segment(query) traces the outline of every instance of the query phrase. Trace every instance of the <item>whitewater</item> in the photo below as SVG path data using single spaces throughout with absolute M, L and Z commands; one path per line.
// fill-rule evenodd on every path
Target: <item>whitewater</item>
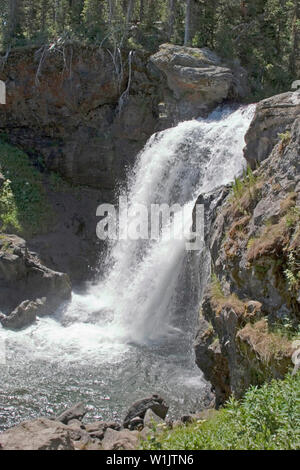
M 0 339 L 6 350 L 5 363 L 0 364 L 1 381 L 0 392 L 0 428 L 3 429 L 26 419 L 55 412 L 82 400 L 88 405 L 90 417 L 107 419 L 125 414 L 126 408 L 135 400 L 154 392 L 160 392 L 171 405 L 171 413 L 195 411 L 205 405 L 211 398 L 209 387 L 194 364 L 192 344 L 203 286 L 209 271 L 209 258 L 205 265 L 197 264 L 197 254 L 192 256 L 186 249 L 186 241 L 162 236 L 169 227 L 163 227 L 161 240 L 126 240 L 112 241 L 101 261 L 103 275 L 87 287 L 84 293 L 73 293 L 71 301 L 52 316 L 38 319 L 36 324 L 17 333 L 0 328 Z M 152 136 L 138 157 L 120 194 L 127 197 L 130 208 L 141 203 L 149 208 L 151 204 L 179 204 L 191 214 L 186 229 L 191 228 L 193 208 L 198 196 L 230 182 L 242 173 L 246 163 L 243 157 L 244 137 L 254 114 L 255 105 L 234 108 L 227 106 L 218 108 L 205 119 L 187 121 Z

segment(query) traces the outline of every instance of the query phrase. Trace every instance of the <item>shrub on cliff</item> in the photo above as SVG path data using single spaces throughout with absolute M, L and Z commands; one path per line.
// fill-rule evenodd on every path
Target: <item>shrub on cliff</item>
M 251 387 L 240 402 L 232 398 L 221 411 L 215 414 L 213 418 L 207 421 L 198 421 L 191 424 L 180 426 L 171 431 L 167 431 L 150 437 L 143 445 L 144 449 L 194 450 L 273 450 L 277 449 L 288 450 L 300 449 L 300 372 L 293 376 L 289 375 L 282 381 L 273 380 L 270 384 L 265 384 L 261 388 Z
M 48 228 L 49 220 L 51 213 L 42 182 L 42 178 L 40 173 L 31 163 L 27 155 L 22 151 L 0 140 L 0 168 L 5 178 L 5 182 L 0 190 L 0 232 L 16 233 L 22 236 L 31 236 L 42 232 Z

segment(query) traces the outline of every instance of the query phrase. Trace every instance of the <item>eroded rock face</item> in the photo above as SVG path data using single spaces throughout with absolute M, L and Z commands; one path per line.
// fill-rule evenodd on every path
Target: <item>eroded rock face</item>
M 53 271 L 44 266 L 35 254 L 28 251 L 26 244 L 24 240 L 14 235 L 6 235 L 0 234 L 0 307 L 3 312 L 10 315 L 2 321 L 3 326 L 18 328 L 25 326 L 34 321 L 36 315 L 42 315 L 54 313 L 61 303 L 69 299 L 71 295 L 71 286 L 69 278 L 66 274 Z
M 0 127 L 9 135 L 11 142 L 20 145 L 31 154 L 44 157 L 47 168 L 58 172 L 74 183 L 112 192 L 116 183 L 124 177 L 126 166 L 131 165 L 148 138 L 153 134 L 157 127 L 159 94 L 157 90 L 158 80 L 147 69 L 147 56 L 133 55 L 130 97 L 124 104 L 123 110 L 118 109 L 118 101 L 128 84 L 128 67 L 124 66 L 123 75 L 117 73 L 112 58 L 106 49 L 91 46 L 86 47 L 70 43 L 58 52 L 59 46 L 45 52 L 36 48 L 29 48 L 11 51 L 9 58 L 1 75 L 1 79 L 6 82 L 7 94 L 7 105 L 0 110 Z M 127 54 L 123 54 L 123 65 L 128 60 Z M 64 63 L 62 51 L 66 59 Z
M 255 168 L 257 163 L 261 162 L 269 156 L 273 148 L 279 139 L 278 134 L 290 131 L 294 121 L 300 114 L 300 92 L 288 92 L 279 95 L 273 96 L 262 101 L 257 105 L 255 115 L 253 120 L 245 137 L 246 145 L 244 152 L 244 156 L 252 168 Z
M 131 58 L 130 93 L 120 110 L 119 99 L 128 86 L 129 69 L 125 64 L 122 74 L 117 72 L 110 54 L 102 48 L 69 44 L 59 51 L 59 46 L 43 51 L 34 47 L 11 51 L 0 77 L 7 84 L 7 104 L 0 112 L 0 126 L 9 136 L 11 142 L 20 145 L 33 156 L 43 156 L 47 168 L 58 172 L 73 183 L 108 191 L 112 191 L 125 174 L 127 167 L 132 165 L 138 152 L 142 149 L 148 138 L 155 132 L 170 126 L 179 120 L 188 119 L 206 114 L 225 99 L 238 98 L 247 93 L 245 71 L 236 64 L 231 65 L 223 64 L 215 54 L 207 49 L 188 48 L 166 44 L 161 47 L 159 52 L 151 57 L 141 52 L 135 52 Z M 124 51 L 123 66 L 129 58 Z
M 272 378 L 282 378 L 292 365 L 291 358 L 294 348 L 291 338 L 277 332 L 280 324 L 283 331 L 287 323 L 296 332 L 300 319 L 299 286 L 298 270 L 300 255 L 300 162 L 299 158 L 300 140 L 300 119 L 295 117 L 295 108 L 292 104 L 283 111 L 287 114 L 290 109 L 290 116 L 285 116 L 285 123 L 290 123 L 288 128 L 283 128 L 281 119 L 273 121 L 270 137 L 271 153 L 254 173 L 241 183 L 243 188 L 234 196 L 232 192 L 223 199 L 216 209 L 213 202 L 221 192 L 216 191 L 216 198 L 204 197 L 208 218 L 205 240 L 211 257 L 214 276 L 205 293 L 202 305 L 199 328 L 195 342 L 196 362 L 212 385 L 216 394 L 216 405 L 221 405 L 232 393 L 240 398 L 251 384 L 259 385 Z M 289 94 L 271 98 L 269 102 L 278 103 L 286 100 Z M 265 100 L 259 107 L 251 127 L 256 125 L 260 110 L 265 106 Z M 278 132 L 289 130 L 286 139 L 275 138 Z M 267 116 L 265 127 L 269 125 L 271 116 Z M 260 122 L 261 129 L 265 121 Z
M 167 82 L 166 102 L 173 107 L 178 119 L 183 120 L 206 115 L 207 113 L 224 100 L 230 98 L 240 98 L 246 95 L 248 91 L 247 86 L 246 74 L 245 70 L 236 65 L 230 67 L 222 62 L 218 56 L 207 48 L 200 49 L 187 47 L 178 46 L 170 44 L 162 44 L 158 52 L 151 57 L 151 62 L 165 75 Z

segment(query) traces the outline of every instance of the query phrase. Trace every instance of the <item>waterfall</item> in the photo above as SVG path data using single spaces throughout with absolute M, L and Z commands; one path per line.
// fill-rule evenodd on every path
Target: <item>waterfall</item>
M 49 413 L 49 409 L 58 410 L 77 401 L 87 402 L 94 417 L 110 418 L 114 412 L 121 416 L 133 401 L 152 391 L 162 393 L 171 405 L 171 413 L 183 413 L 206 405 L 210 390 L 195 365 L 192 349 L 192 337 L 195 332 L 199 298 L 208 270 L 209 258 L 204 256 L 202 266 L 195 267 L 190 261 L 190 254 L 186 249 L 185 239 L 164 237 L 170 227 L 162 226 L 162 238 L 155 240 L 120 240 L 110 243 L 107 254 L 107 262 L 102 260 L 105 275 L 83 294 L 73 293 L 71 304 L 54 316 L 41 318 L 35 325 L 18 332 L 0 329 L 1 338 L 6 342 L 8 367 L 3 367 L 0 397 L 0 429 L 35 416 Z M 193 209 L 198 195 L 228 183 L 241 174 L 246 163 L 243 158 L 244 137 L 253 116 L 255 107 L 251 105 L 238 108 L 220 107 L 207 118 L 180 123 L 175 127 L 153 135 L 140 154 L 121 194 L 127 197 L 129 209 L 140 203 L 148 207 L 152 204 L 179 204 L 189 215 L 185 228 L 190 229 Z
M 175 127 L 152 136 L 138 157 L 136 164 L 128 179 L 127 187 L 122 194 L 127 196 L 130 208 L 138 204 L 146 205 L 167 203 L 169 206 L 178 203 L 190 212 L 190 226 L 194 204 L 199 193 L 208 192 L 221 185 L 226 184 L 242 172 L 245 165 L 242 155 L 245 133 L 253 116 L 254 105 L 233 110 L 229 107 L 220 107 L 206 119 L 199 119 L 181 123 Z M 167 240 L 163 238 L 157 241 L 120 240 L 110 247 L 109 254 L 110 263 L 107 267 L 105 279 L 91 289 L 89 295 L 94 297 L 93 305 L 98 297 L 106 298 L 105 313 L 110 310 L 113 321 L 129 340 L 142 343 L 157 339 L 172 332 L 172 318 L 177 308 L 183 309 L 178 303 L 179 278 L 187 255 L 184 239 L 179 240 L 175 239 Z M 101 309 L 99 309 L 99 321 L 101 321 Z

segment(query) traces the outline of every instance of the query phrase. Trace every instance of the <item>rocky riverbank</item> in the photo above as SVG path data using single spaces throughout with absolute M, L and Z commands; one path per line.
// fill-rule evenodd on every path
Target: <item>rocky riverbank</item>
M 167 428 L 171 429 L 182 424 L 209 416 L 210 411 L 204 411 L 198 414 L 183 416 L 179 421 L 173 421 L 166 418 L 169 407 L 161 396 L 155 394 L 136 402 L 130 407 L 122 423 L 114 421 L 105 422 L 100 420 L 90 423 L 85 417 L 88 411 L 82 402 L 56 416 L 43 417 L 32 421 L 27 421 L 0 434 L 0 450 L 136 450 L 142 441 L 147 439 L 154 432 Z

